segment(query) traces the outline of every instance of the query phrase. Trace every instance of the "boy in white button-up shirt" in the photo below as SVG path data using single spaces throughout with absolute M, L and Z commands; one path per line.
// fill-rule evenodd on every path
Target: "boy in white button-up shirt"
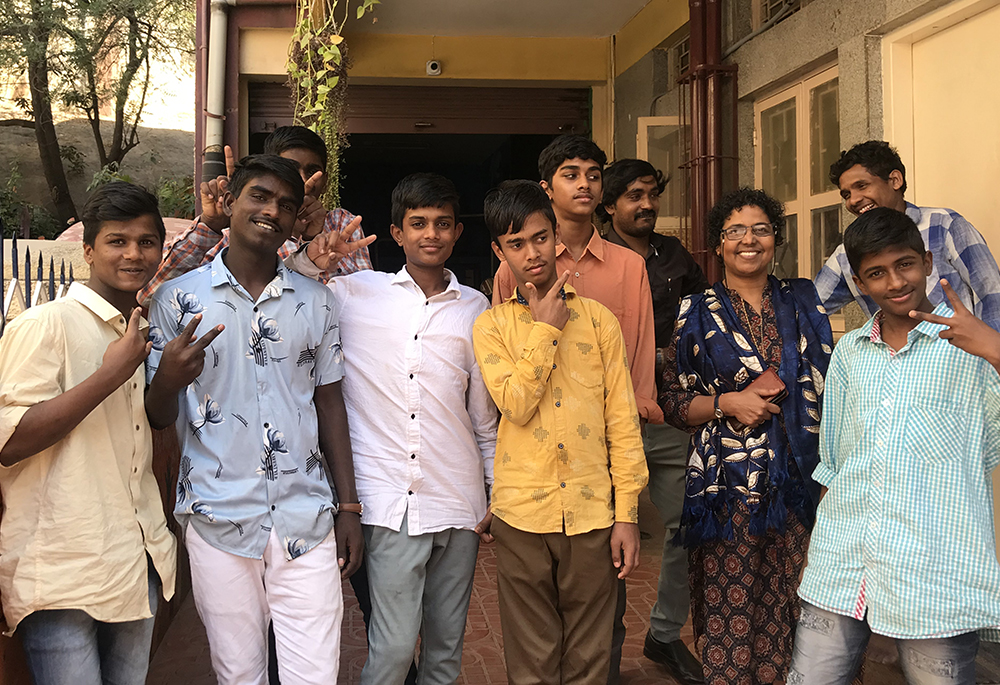
M 420 679 L 425 685 L 454 683 L 460 674 L 462 643 L 480 537 L 475 530 L 486 514 L 493 473 L 497 412 L 480 375 L 472 349 L 472 323 L 490 305 L 480 292 L 459 284 L 455 275 L 443 267 L 464 227 L 458 221 L 459 199 L 453 183 L 435 174 L 414 174 L 402 180 L 392 193 L 392 236 L 405 252 L 407 265 L 397 274 L 366 271 L 332 279 L 329 284 L 338 301 L 345 364 L 344 393 L 354 450 L 358 494 L 364 506 L 363 521 L 372 604 L 368 658 L 361 676 L 362 685 L 400 685 L 408 673 L 418 634 L 421 638 Z M 307 275 L 326 262 L 325 242 L 300 253 L 291 261 Z

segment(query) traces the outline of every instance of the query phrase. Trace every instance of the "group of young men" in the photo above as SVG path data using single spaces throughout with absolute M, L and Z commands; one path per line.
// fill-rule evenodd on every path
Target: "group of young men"
M 479 544 L 496 542 L 498 599 L 510 683 L 616 683 L 624 637 L 625 580 L 639 564 L 638 495 L 646 485 L 667 529 L 658 591 L 643 652 L 683 684 L 702 682 L 701 665 L 679 638 L 688 613 L 686 552 L 669 542 L 680 526 L 688 436 L 665 425 L 657 399 L 658 367 L 682 297 L 706 289 L 706 277 L 679 240 L 654 232 L 665 177 L 646 161 L 625 159 L 608 166 L 601 148 L 579 135 L 558 137 L 539 157 L 540 181 L 507 181 L 487 195 L 483 213 L 500 266 L 493 283 L 493 305 L 444 267 L 464 228 L 453 183 L 432 173 L 407 176 L 393 191 L 390 234 L 407 260 L 396 275 L 372 271 L 359 217 L 320 205 L 327 151 L 318 135 L 288 126 L 269 137 L 264 154 L 231 161 L 229 175 L 202 185 L 200 220 L 163 250 L 164 231 L 154 196 L 130 184 L 111 183 L 94 192 L 83 211 L 90 282 L 73 284 L 66 298 L 19 315 L 0 339 L 0 482 L 5 504 L 0 530 L 0 589 L 8 630 L 21 635 L 35 683 L 144 683 L 157 600 L 173 595 L 177 546 L 166 524 L 153 471 L 150 428 L 176 427 L 180 445 L 174 512 L 190 559 L 193 590 L 220 683 L 267 683 L 269 622 L 282 683 L 336 683 L 343 611 L 341 579 L 349 576 L 365 615 L 369 649 L 361 679 L 365 685 L 456 683 Z M 887 144 L 872 140 L 847 152 L 830 175 L 863 223 L 822 269 L 816 286 L 831 312 L 854 298 L 877 317 L 837 347 L 829 375 L 818 481 L 827 487 L 801 593 L 806 604 L 788 682 L 840 682 L 871 630 L 917 643 L 1000 626 L 1000 572 L 995 559 L 988 479 L 1000 456 L 1000 332 L 1000 293 L 1000 274 L 980 235 L 956 213 L 904 204 L 903 166 Z M 943 555 L 927 547 L 949 524 L 924 513 L 926 488 L 944 512 L 963 513 Z M 935 442 L 942 415 L 962 409 L 963 435 Z M 890 480 L 885 443 L 906 463 L 907 480 Z M 832 653 L 846 655 L 835 669 L 814 666 Z M 604 238 L 591 223 L 595 211 L 611 224 Z M 938 671 L 947 654 L 921 659 Z M 959 373 L 961 396 L 944 380 Z M 915 411 L 897 398 L 912 392 Z M 136 303 L 148 303 L 148 324 Z

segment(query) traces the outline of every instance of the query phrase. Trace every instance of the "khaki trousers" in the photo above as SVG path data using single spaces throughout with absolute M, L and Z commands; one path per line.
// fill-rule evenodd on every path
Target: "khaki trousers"
M 611 560 L 610 541 L 611 527 L 569 537 L 563 533 L 538 534 L 521 531 L 495 518 L 491 527 L 496 543 L 499 607 L 509 685 L 605 685 L 609 674 L 612 630 L 617 595 L 616 572 Z

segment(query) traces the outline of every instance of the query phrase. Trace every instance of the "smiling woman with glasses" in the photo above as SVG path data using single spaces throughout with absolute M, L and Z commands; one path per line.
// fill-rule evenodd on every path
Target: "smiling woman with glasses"
M 810 477 L 818 461 L 818 436 L 823 380 L 832 349 L 831 328 L 811 281 L 803 279 L 779 280 L 772 275 L 775 247 L 783 242 L 784 217 L 782 205 L 762 191 L 744 188 L 723 197 L 708 215 L 707 240 L 724 266 L 724 279 L 702 293 L 681 301 L 673 340 L 667 352 L 660 402 L 668 422 L 692 432 L 680 539 L 689 550 L 692 616 L 706 683 L 753 685 L 783 681 L 792 652 L 792 640 L 798 613 L 797 587 L 819 498 L 819 487 Z

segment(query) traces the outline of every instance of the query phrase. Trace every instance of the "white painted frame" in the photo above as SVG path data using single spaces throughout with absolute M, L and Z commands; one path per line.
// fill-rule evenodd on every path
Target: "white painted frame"
M 682 123 L 680 116 L 646 116 L 637 118 L 637 138 L 636 142 L 637 158 L 648 161 L 649 130 L 654 127 L 663 126 L 673 126 L 680 127 Z M 688 217 L 669 215 L 667 216 L 658 216 L 655 226 L 657 232 L 677 236 L 687 221 Z M 666 175 L 673 176 L 677 181 L 680 173 L 677 169 L 660 170 Z

